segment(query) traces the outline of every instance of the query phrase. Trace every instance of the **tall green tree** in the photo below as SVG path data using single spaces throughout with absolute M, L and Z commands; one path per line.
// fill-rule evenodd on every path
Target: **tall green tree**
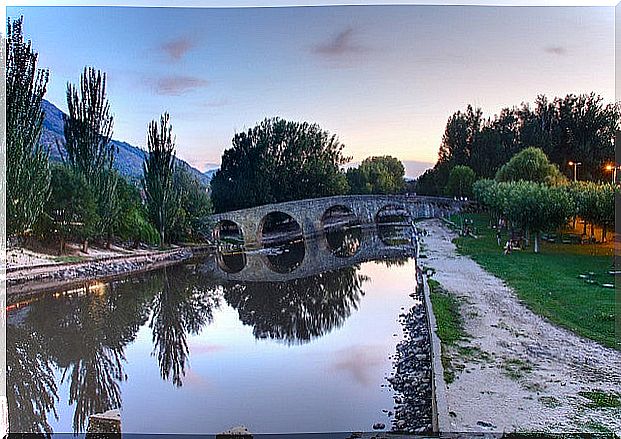
M 476 179 L 476 176 L 474 172 L 470 167 L 463 165 L 456 166 L 450 171 L 448 181 L 446 188 L 446 194 L 450 196 L 459 197 L 472 197 L 472 187 Z
M 113 129 L 113 117 L 110 111 L 110 107 L 106 94 L 106 74 L 89 67 L 84 69 L 80 79 L 80 85 L 79 89 L 71 83 L 67 84 L 67 95 L 68 115 L 65 116 L 64 131 L 66 155 L 65 162 L 75 170 L 84 176 L 85 180 L 96 190 L 100 224 L 98 228 L 99 232 L 106 235 L 109 246 L 115 217 L 119 214 L 118 200 L 116 196 L 116 187 L 118 183 L 118 176 L 112 168 L 116 152 L 116 148 L 111 141 Z M 83 251 L 87 251 L 89 237 L 85 237 Z
M 85 176 L 88 182 L 94 183 L 103 172 L 111 169 L 114 160 L 115 148 L 111 141 L 113 129 L 113 117 L 110 111 L 110 106 L 106 96 L 106 74 L 89 67 L 84 69 L 80 79 L 80 85 L 79 89 L 71 83 L 67 84 L 67 97 L 68 113 L 65 117 L 64 124 L 65 148 L 67 153 L 66 162 Z
M 448 177 L 451 168 L 449 164 L 445 162 L 438 161 L 432 169 L 428 169 L 417 179 L 415 188 L 417 193 L 423 195 L 428 195 L 439 196 L 444 195 L 444 189 L 448 181 Z
M 82 174 L 69 167 L 63 166 L 54 166 L 52 170 L 51 185 L 51 195 L 45 207 L 45 214 L 38 225 L 41 230 L 41 235 L 46 235 L 51 232 L 58 240 L 60 244 L 60 254 L 64 254 L 66 242 L 73 239 L 84 240 L 96 232 L 99 221 L 99 216 L 97 210 L 97 197 L 94 189 L 86 180 Z
M 209 225 L 208 220 L 212 210 L 211 201 L 207 192 L 207 188 L 185 169 L 181 167 L 177 167 L 174 174 L 174 182 L 175 190 L 179 198 L 179 205 L 178 216 L 174 230 L 172 232 L 171 238 L 176 241 L 181 240 L 199 241 L 205 238 L 209 233 Z
M 39 141 L 42 129 L 44 114 L 41 105 L 49 77 L 49 71 L 36 68 L 38 55 L 33 49 L 30 42 L 24 42 L 22 27 L 24 17 L 7 22 L 6 57 L 6 131 L 7 148 L 6 177 L 6 222 L 8 235 L 20 235 L 27 231 L 38 218 L 49 196 L 50 186 L 50 173 L 48 161 L 48 152 L 40 146 Z
M 358 168 L 351 168 L 346 172 L 351 194 L 393 194 L 402 191 L 405 185 L 405 169 L 401 161 L 394 157 L 390 156 L 377 156 L 367 158 L 362 162 Z
M 174 185 L 175 161 L 175 139 L 172 132 L 169 115 L 166 111 L 161 117 L 159 123 L 155 120 L 151 122 L 148 128 L 147 142 L 148 156 L 143 165 L 143 187 L 145 192 L 149 216 L 158 231 L 161 245 L 167 243 L 168 235 L 171 230 L 176 218 L 178 209 L 178 197 Z
M 523 147 L 520 140 L 520 120 L 518 112 L 515 108 L 504 108 L 495 118 L 489 119 L 482 124 L 478 133 L 475 137 L 475 141 L 472 147 L 469 162 L 466 164 L 473 169 L 476 175 L 486 178 L 493 178 L 499 167 L 503 165 L 507 160 L 521 150 Z
M 448 120 L 439 150 L 439 161 L 448 163 L 453 166 L 458 165 L 469 165 L 473 150 L 476 146 L 479 134 L 484 121 L 483 120 L 482 110 L 468 105 L 465 112 L 458 111 L 451 116 Z
M 321 129 L 318 125 L 305 122 L 292 122 L 277 118 L 265 120 L 246 132 L 238 133 L 233 138 L 232 147 L 224 152 L 220 169 L 211 181 L 212 194 L 211 196 L 215 211 L 219 212 L 278 202 L 334 195 L 347 193 L 349 188 L 345 174 L 339 168 L 350 160 L 342 154 L 344 146 L 337 137 Z
M 119 210 L 119 214 L 115 219 L 114 229 L 118 237 L 123 240 L 132 242 L 132 246 L 137 249 L 142 241 L 149 244 L 157 244 L 159 241 L 159 233 L 149 221 L 146 209 L 143 205 L 139 190 L 134 183 L 128 181 L 121 177 L 118 182 L 117 191 Z
M 564 179 L 557 166 L 549 162 L 548 158 L 544 152 L 538 148 L 531 147 L 523 150 L 514 156 L 505 164 L 499 169 L 496 175 L 496 180 L 501 181 L 530 181 L 553 184 L 562 182 Z

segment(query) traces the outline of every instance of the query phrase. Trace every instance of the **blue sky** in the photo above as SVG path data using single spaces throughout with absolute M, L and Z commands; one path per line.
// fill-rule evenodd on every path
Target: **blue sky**
M 169 110 L 177 138 L 178 156 L 202 170 L 210 163 L 218 163 L 233 134 L 271 116 L 314 122 L 338 135 L 355 162 L 371 155 L 391 154 L 405 161 L 434 163 L 447 117 L 470 103 L 481 107 L 490 117 L 504 107 L 532 100 L 540 93 L 552 96 L 595 91 L 612 103 L 614 96 L 614 8 L 431 6 L 334 6 L 326 7 L 254 8 L 18 7 L 8 7 L 7 16 L 25 15 L 25 33 L 40 54 L 39 66 L 50 68 L 51 77 L 46 98 L 65 111 L 66 81 L 77 82 L 84 65 L 107 71 L 109 98 L 115 118 L 114 137 L 144 147 L 148 122 Z

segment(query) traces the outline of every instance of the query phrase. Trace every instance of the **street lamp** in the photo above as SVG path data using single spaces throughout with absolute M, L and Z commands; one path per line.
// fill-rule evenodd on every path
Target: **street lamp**
M 581 162 L 577 162 L 569 161 L 568 164 L 574 168 L 574 182 L 578 181 L 577 180 L 577 166 L 581 165 L 582 164 Z
M 617 170 L 620 169 L 621 169 L 621 166 L 614 165 L 610 165 L 610 164 L 606 166 L 606 170 L 608 171 L 612 171 L 611 177 L 612 179 L 611 181 L 613 185 L 616 183 L 617 179 Z

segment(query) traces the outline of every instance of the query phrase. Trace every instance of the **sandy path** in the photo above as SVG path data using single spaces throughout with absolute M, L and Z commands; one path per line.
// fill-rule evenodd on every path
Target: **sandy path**
M 447 398 L 451 430 L 456 432 L 481 431 L 543 430 L 552 432 L 593 431 L 605 427 L 621 433 L 621 408 L 589 408 L 589 400 L 578 395 L 579 391 L 598 389 L 621 392 L 621 353 L 577 336 L 546 321 L 529 310 L 519 301 L 514 292 L 499 279 L 485 271 L 471 259 L 458 255 L 451 240 L 456 236 L 438 220 L 419 222 L 420 228 L 428 231 L 430 235 L 424 237 L 426 259 L 421 259 L 421 265 L 432 267 L 437 271 L 433 276 L 446 290 L 460 298 L 463 303 L 461 311 L 467 332 L 473 337 L 466 345 L 476 347 L 489 354 L 491 359 L 487 361 L 475 361 L 462 356 L 465 369 L 456 373 L 456 380 L 448 386 Z M 516 359 L 529 362 L 533 370 L 523 372 L 520 378 L 507 377 L 506 361 Z
M 9 269 L 22 269 L 27 270 L 37 266 L 46 265 L 63 265 L 58 256 L 38 252 L 24 248 L 19 247 L 6 249 L 6 267 Z M 110 250 L 91 246 L 87 255 L 80 252 L 81 245 L 71 243 L 67 243 L 67 256 L 77 256 L 81 257 L 83 261 L 91 261 L 116 257 L 146 255 L 156 253 L 152 250 L 144 249 L 129 250 L 119 247 L 113 245 Z

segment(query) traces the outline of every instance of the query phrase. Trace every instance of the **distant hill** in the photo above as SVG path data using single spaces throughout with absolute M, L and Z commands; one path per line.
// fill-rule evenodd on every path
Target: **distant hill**
M 207 181 L 211 181 L 211 180 L 215 174 L 219 169 L 220 168 L 216 168 L 214 169 L 210 169 L 204 172 L 203 175 L 209 180 Z
M 63 112 L 54 105 L 48 101 L 43 100 L 42 105 L 45 115 L 40 143 L 50 150 L 50 159 L 53 161 L 61 161 L 61 157 L 56 145 L 58 140 L 62 145 L 64 142 L 64 125 Z M 120 174 L 135 180 L 142 178 L 142 165 L 147 152 L 140 148 L 118 140 L 113 140 L 112 143 L 117 147 L 118 151 L 115 159 L 114 166 Z M 176 160 L 177 165 L 185 169 L 192 175 L 205 185 L 209 183 L 211 176 L 204 174 L 181 159 Z M 61 149 L 65 153 L 64 148 Z

